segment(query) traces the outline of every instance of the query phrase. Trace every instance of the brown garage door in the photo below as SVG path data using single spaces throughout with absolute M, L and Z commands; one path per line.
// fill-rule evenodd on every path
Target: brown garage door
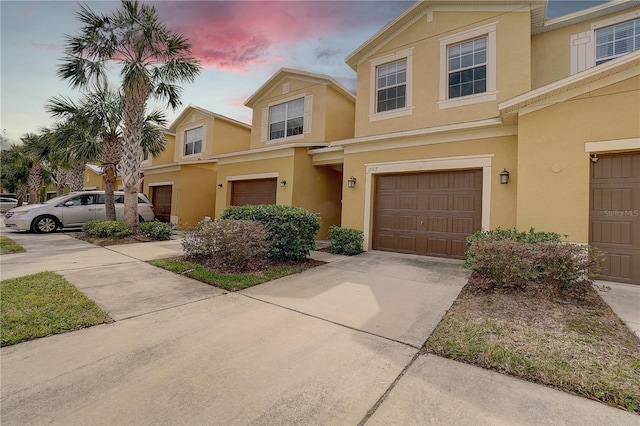
M 481 227 L 482 193 L 482 170 L 469 170 L 389 175 L 380 175 L 376 177 L 375 185 L 374 224 L 372 245 L 373 249 L 415 254 L 456 258 L 463 258 L 466 250 L 466 237 Z
M 165 185 L 161 186 L 156 186 L 152 187 L 152 202 L 154 206 L 154 213 L 157 220 L 162 222 L 169 223 L 171 215 L 172 187 L 171 185 Z
M 232 190 L 231 205 L 236 206 L 249 205 L 272 204 L 276 204 L 276 188 L 277 190 L 276 178 L 272 179 L 262 179 L 256 180 L 234 181 L 232 184 Z
M 599 248 L 605 253 L 605 264 L 604 279 L 627 283 L 640 284 L 640 153 L 625 153 L 612 155 L 602 155 L 597 163 L 592 163 L 591 172 L 591 212 L 590 243 L 594 246 Z

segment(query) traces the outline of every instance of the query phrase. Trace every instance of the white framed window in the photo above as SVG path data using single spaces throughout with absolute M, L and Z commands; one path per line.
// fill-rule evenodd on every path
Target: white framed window
M 448 46 L 448 98 L 451 99 L 486 92 L 487 64 L 487 36 Z
M 376 112 L 378 113 L 407 107 L 406 106 L 406 87 L 407 63 L 406 59 L 405 59 L 381 65 L 376 68 L 377 87 L 376 94 Z
M 184 134 L 184 156 L 194 155 L 202 153 L 204 131 L 203 127 L 197 127 L 197 128 L 186 130 Z
M 595 64 L 598 65 L 617 57 L 640 49 L 640 18 L 634 20 L 623 22 L 595 30 Z
M 439 39 L 440 47 L 440 79 L 439 108 L 443 109 L 491 101 L 496 101 L 498 92 L 496 84 L 497 28 L 497 21 L 474 29 Z
M 302 135 L 304 131 L 304 123 L 305 101 L 304 97 L 287 102 L 269 107 L 269 140 L 273 140 L 293 136 Z
M 412 70 L 413 48 L 380 57 L 370 61 L 371 84 L 369 120 L 374 121 L 404 116 L 412 114 Z

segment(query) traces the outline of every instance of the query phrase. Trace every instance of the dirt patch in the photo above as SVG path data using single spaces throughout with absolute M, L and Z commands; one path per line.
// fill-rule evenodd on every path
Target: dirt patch
M 95 245 L 102 246 L 120 245 L 136 243 L 156 241 L 154 239 L 141 234 L 128 236 L 122 238 L 104 237 L 97 237 L 89 235 L 84 232 L 78 232 L 80 233 L 67 234 L 77 239 L 88 242 Z

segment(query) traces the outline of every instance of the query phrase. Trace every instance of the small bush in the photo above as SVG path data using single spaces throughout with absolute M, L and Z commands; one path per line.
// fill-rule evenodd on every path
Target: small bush
M 601 263 L 601 254 L 589 246 L 554 242 L 542 242 L 528 243 L 505 239 L 492 239 L 488 238 L 473 241 L 468 250 L 468 256 L 465 266 L 489 279 L 492 283 L 494 288 L 502 288 L 506 289 L 523 288 L 530 282 L 542 282 L 552 285 L 561 290 L 567 289 L 573 284 L 590 279 L 588 275 L 598 271 Z
M 331 241 L 331 254 L 357 255 L 363 252 L 362 245 L 363 247 L 363 232 L 356 229 L 337 227 L 339 226 L 331 226 L 329 230 L 329 237 Z
M 212 221 L 203 221 L 191 230 L 186 231 L 182 244 L 187 257 L 206 258 L 222 271 L 237 272 L 244 272 L 259 268 L 265 260 L 270 245 L 267 240 L 268 234 L 263 224 L 255 221 L 219 219 Z
M 274 260 L 292 260 L 297 261 L 305 259 L 315 247 L 315 238 L 320 226 L 320 218 L 317 213 L 313 213 L 302 208 L 284 205 L 246 205 L 226 208 L 220 219 L 248 220 L 260 222 L 264 225 L 269 235 L 268 239 L 272 245 L 267 256 Z
M 120 220 L 115 221 L 103 220 L 94 220 L 88 222 L 83 225 L 82 230 L 84 232 L 91 236 L 107 238 L 123 238 L 132 234 L 133 232 L 127 222 Z
M 152 238 L 156 240 L 170 240 L 172 235 L 174 226 L 170 223 L 166 223 L 157 221 L 152 221 L 150 222 L 144 222 L 139 224 L 139 228 L 141 233 L 146 236 Z

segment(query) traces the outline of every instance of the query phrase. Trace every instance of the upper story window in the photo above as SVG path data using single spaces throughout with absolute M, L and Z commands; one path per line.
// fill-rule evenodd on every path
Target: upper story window
M 487 92 L 487 37 L 481 37 L 476 39 L 463 42 L 448 47 L 448 97 L 449 99 L 481 93 Z
M 497 55 L 497 21 L 485 25 L 455 34 L 449 35 L 439 39 L 440 49 L 440 69 L 439 100 L 438 105 L 440 109 L 453 108 L 487 102 L 496 101 L 498 92 L 497 85 L 496 61 Z
M 407 71 L 407 63 L 406 58 L 402 60 L 378 66 L 376 70 L 377 76 L 377 104 L 376 113 L 393 110 L 406 107 Z
M 269 107 L 269 139 L 271 140 L 294 136 L 303 134 L 304 124 L 305 101 L 304 97 L 281 104 Z
M 198 154 L 202 152 L 202 148 L 203 136 L 204 132 L 202 126 L 197 128 L 188 130 L 185 131 L 185 137 L 184 154 L 185 156 L 190 155 Z
M 595 31 L 595 60 L 597 65 L 625 54 L 640 49 L 640 18 L 634 20 L 625 22 L 599 29 Z

